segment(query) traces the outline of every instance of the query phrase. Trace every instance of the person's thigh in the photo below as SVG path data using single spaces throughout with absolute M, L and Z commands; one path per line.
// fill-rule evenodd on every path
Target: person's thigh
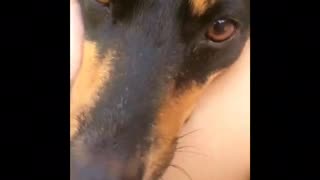
M 233 66 L 214 81 L 200 101 L 199 105 L 188 124 L 183 130 L 182 135 L 192 132 L 181 139 L 178 151 L 172 163 L 184 169 L 190 176 L 194 180 L 248 180 L 250 176 L 250 83 L 250 43 L 249 40 L 240 58 Z M 165 180 L 180 179 L 187 179 L 185 173 L 175 167 L 170 167 L 167 171 L 163 179 Z
M 77 0 L 71 0 L 70 3 L 70 80 L 72 84 L 73 79 L 76 74 L 76 73 L 80 66 L 81 62 L 81 57 L 82 53 L 81 53 L 83 37 L 83 29 L 81 17 L 79 4 L 78 4 Z

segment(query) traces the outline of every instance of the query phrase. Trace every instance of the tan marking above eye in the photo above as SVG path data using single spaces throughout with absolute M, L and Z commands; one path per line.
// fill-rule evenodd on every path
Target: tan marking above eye
M 189 0 L 190 2 L 191 8 L 191 12 L 192 10 L 193 15 L 198 16 L 200 16 L 205 13 L 205 12 L 209 7 L 215 3 L 215 0 Z
M 99 92 L 103 87 L 106 83 L 109 78 L 110 70 L 110 61 L 106 60 L 97 59 L 97 49 L 96 44 L 92 42 L 86 41 L 84 44 L 84 48 L 83 61 L 82 63 L 71 90 L 70 109 L 70 139 L 74 135 L 78 127 L 79 123 L 79 115 L 87 115 L 88 111 L 94 106 L 99 97 Z M 105 57 L 110 59 L 113 57 L 113 53 L 109 51 Z

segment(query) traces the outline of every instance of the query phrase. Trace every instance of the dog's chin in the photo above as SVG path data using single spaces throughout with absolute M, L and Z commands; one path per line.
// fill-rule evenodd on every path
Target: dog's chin
M 158 160 L 155 162 L 147 162 L 147 166 L 146 166 L 142 180 L 161 180 L 163 175 L 164 175 L 167 170 L 171 165 L 175 154 L 176 148 L 176 144 L 175 142 L 174 146 L 170 147 L 166 152 L 161 155 L 161 158 L 155 158 Z
M 161 179 L 164 175 L 167 170 L 170 166 L 171 164 L 171 160 L 165 163 L 160 166 L 159 167 L 156 171 L 153 172 L 151 177 L 143 176 L 146 177 L 142 179 L 145 180 L 161 180 Z

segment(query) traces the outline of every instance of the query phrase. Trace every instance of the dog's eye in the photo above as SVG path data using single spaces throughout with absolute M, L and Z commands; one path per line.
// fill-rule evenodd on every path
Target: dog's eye
M 97 2 L 104 6 L 109 7 L 111 3 L 110 1 L 112 0 L 96 0 Z
M 227 40 L 231 38 L 235 33 L 237 29 L 237 25 L 235 22 L 235 21 L 227 19 L 220 19 L 213 22 L 213 23 L 208 29 L 206 33 L 206 38 L 207 38 L 212 41 L 217 42 L 222 42 Z

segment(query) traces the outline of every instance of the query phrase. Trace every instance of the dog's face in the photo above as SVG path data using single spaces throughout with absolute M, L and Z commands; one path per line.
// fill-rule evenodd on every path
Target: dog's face
M 244 45 L 249 36 L 250 23 L 249 18 L 249 0 L 80 0 L 86 35 L 84 47 L 83 62 L 71 92 L 71 180 L 157 180 L 169 165 L 175 151 L 179 132 L 190 114 L 199 96 L 215 74 L 237 60 Z

